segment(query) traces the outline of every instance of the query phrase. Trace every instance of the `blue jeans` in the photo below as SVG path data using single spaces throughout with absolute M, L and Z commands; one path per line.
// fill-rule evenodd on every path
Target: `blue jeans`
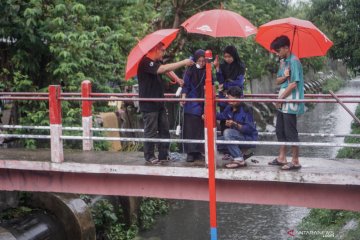
M 220 140 L 231 140 L 244 141 L 246 140 L 244 136 L 237 130 L 228 128 L 224 130 L 223 136 L 221 136 L 217 139 Z M 228 150 L 228 151 L 233 158 L 243 157 L 243 155 L 239 147 L 239 145 L 231 144 L 219 144 L 218 147 L 219 150 Z

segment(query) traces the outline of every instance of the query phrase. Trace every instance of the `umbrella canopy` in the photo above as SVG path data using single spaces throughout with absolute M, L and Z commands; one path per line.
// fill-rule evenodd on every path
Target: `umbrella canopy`
M 256 33 L 257 31 L 256 27 L 251 24 L 247 19 L 236 13 L 231 11 L 220 9 L 204 11 L 194 15 L 180 25 L 185 28 L 187 32 L 208 35 L 214 37 L 248 37 L 248 36 Z
M 275 20 L 262 25 L 258 28 L 258 32 L 255 38 L 257 42 L 271 52 L 270 46 L 271 42 L 277 37 L 281 35 L 285 35 L 289 37 L 291 45 L 291 50 L 297 57 L 302 58 L 317 56 L 325 56 L 328 50 L 334 43 L 312 23 L 309 21 L 289 17 L 291 18 L 287 18 Z
M 143 39 L 139 41 L 137 45 L 133 48 L 128 56 L 127 61 L 125 77 L 126 81 L 137 74 L 138 65 L 140 61 L 143 57 L 145 55 L 161 41 L 164 45 L 166 49 L 176 37 L 179 29 L 161 29 L 145 36 Z

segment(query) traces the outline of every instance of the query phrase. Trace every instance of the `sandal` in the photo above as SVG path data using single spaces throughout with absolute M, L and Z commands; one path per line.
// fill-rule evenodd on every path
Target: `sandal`
M 294 163 L 290 162 L 282 166 L 281 170 L 297 170 L 301 168 L 302 166 L 300 164 L 296 165 Z
M 288 163 L 281 162 L 277 160 L 279 159 L 275 158 L 273 161 L 269 162 L 268 161 L 268 165 L 283 166 L 287 164 Z
M 146 163 L 152 165 L 156 165 L 160 163 L 160 160 L 158 158 L 154 157 L 151 158 L 147 160 L 146 159 Z
M 243 156 L 244 160 L 245 160 L 253 156 L 254 154 L 254 152 L 250 152 L 249 154 L 243 154 Z
M 228 163 L 224 165 L 226 167 L 224 168 L 232 169 L 239 168 L 247 166 L 246 162 L 244 161 L 233 161 L 230 163 Z

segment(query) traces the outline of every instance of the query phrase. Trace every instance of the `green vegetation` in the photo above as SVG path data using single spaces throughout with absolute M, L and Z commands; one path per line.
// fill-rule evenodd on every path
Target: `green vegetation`
M 167 202 L 165 200 L 149 198 L 143 198 L 140 204 L 140 209 L 138 215 L 133 217 L 132 223 L 129 227 L 125 222 L 123 209 L 120 205 L 116 206 L 107 199 L 101 199 L 91 206 L 91 210 L 96 229 L 97 240 L 130 240 L 135 238 L 139 230 L 148 230 L 154 225 L 156 217 L 167 213 L 169 207 Z M 88 196 L 81 196 L 88 203 Z
M 334 42 L 334 46 L 330 50 L 330 55 L 335 59 L 342 59 L 347 66 L 355 72 L 360 72 L 360 50 L 358 46 L 360 45 L 360 19 L 359 17 L 360 1 L 356 0 L 311 0 L 311 8 L 308 9 L 308 19 L 314 22 L 325 34 Z
M 125 222 L 121 206 L 115 208 L 112 203 L 111 203 L 106 199 L 102 199 L 95 203 L 91 208 L 93 218 L 96 229 L 96 239 L 101 240 L 130 240 L 134 238 L 138 232 L 138 227 L 135 225 L 127 226 L 123 223 Z
M 335 240 L 339 239 L 348 240 L 356 240 L 360 234 L 360 214 L 355 212 L 334 210 L 312 209 L 309 215 L 303 219 L 300 225 L 298 226 L 297 231 L 317 231 L 333 233 L 334 237 L 328 237 L 324 238 L 321 234 L 303 235 L 298 238 L 301 239 L 307 240 L 326 239 L 330 239 Z M 357 228 L 344 231 L 341 229 L 351 220 L 357 222 Z
M 155 217 L 159 215 L 162 215 L 168 212 L 169 208 L 169 204 L 166 200 L 160 199 L 144 198 L 141 203 L 140 210 L 140 216 L 139 218 L 141 226 L 142 229 L 147 230 L 151 228 L 155 222 Z
M 334 77 L 327 79 L 325 83 L 322 86 L 322 93 L 326 94 L 330 92 L 328 91 L 332 91 L 334 92 L 338 90 L 343 86 L 344 86 L 345 81 L 341 79 L 338 77 L 334 76 Z

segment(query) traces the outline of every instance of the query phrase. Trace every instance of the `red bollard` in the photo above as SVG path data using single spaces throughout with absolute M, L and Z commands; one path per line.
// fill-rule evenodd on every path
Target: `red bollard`
M 51 146 L 51 161 L 54 162 L 60 163 L 64 161 L 63 143 L 61 139 L 62 133 L 62 121 L 61 102 L 60 98 L 61 94 L 61 86 L 57 85 L 49 85 L 49 112 L 50 124 Z

